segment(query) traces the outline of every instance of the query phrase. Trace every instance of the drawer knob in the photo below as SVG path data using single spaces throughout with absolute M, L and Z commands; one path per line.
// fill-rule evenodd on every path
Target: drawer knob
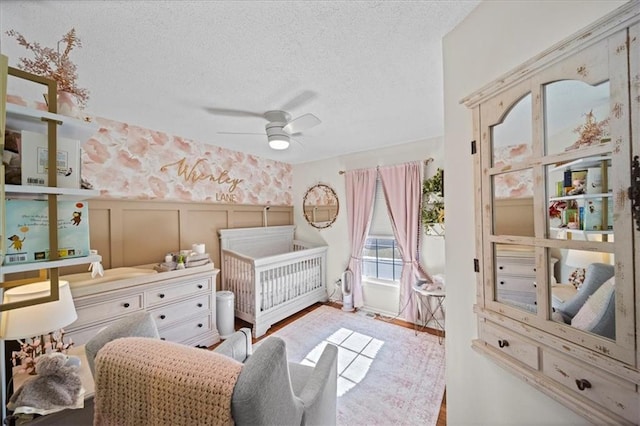
M 166 317 L 166 315 L 162 314 L 161 316 L 160 314 L 160 319 L 164 320 Z
M 586 389 L 591 388 L 591 385 L 589 381 L 585 379 L 576 379 L 576 384 L 578 388 L 580 391 L 584 391 Z
M 503 266 L 499 266 L 499 269 L 502 270 L 505 268 Z
M 202 322 L 201 324 L 200 322 L 197 326 L 200 328 L 204 327 L 203 326 Z
M 125 308 L 127 308 L 131 305 L 128 303 L 124 303 L 123 306 Z
M 202 303 L 198 303 L 197 306 L 199 308 L 203 307 L 203 304 Z
M 197 286 L 200 290 L 201 288 L 202 290 L 203 286 L 202 284 L 198 284 Z
M 509 346 L 509 344 L 507 340 L 499 339 L 498 342 L 498 344 L 500 348 L 504 348 Z
M 163 337 L 161 337 L 160 340 L 164 341 L 167 340 Z
M 503 285 L 506 283 L 504 281 L 500 281 L 500 284 Z
M 157 296 L 159 296 L 159 298 L 164 298 L 165 296 L 165 294 L 161 293 Z

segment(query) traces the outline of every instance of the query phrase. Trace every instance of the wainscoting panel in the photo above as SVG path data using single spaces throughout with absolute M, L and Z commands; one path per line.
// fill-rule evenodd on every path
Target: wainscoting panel
M 216 267 L 220 269 L 219 229 L 264 226 L 265 213 L 264 206 L 200 203 L 117 200 L 89 200 L 90 237 L 92 249 L 96 249 L 102 257 L 104 269 L 162 262 L 166 253 L 191 248 L 192 243 L 204 243 Z M 271 206 L 266 215 L 268 226 L 289 225 L 293 224 L 293 206 Z M 61 269 L 61 274 L 67 274 L 87 271 L 87 264 Z

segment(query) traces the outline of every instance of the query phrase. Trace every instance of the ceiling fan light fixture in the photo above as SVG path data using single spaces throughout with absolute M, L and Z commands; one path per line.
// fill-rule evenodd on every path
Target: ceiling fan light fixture
M 268 137 L 268 142 L 270 147 L 275 150 L 284 150 L 288 148 L 290 144 L 289 138 L 288 136 L 280 135 L 271 135 L 269 136 Z

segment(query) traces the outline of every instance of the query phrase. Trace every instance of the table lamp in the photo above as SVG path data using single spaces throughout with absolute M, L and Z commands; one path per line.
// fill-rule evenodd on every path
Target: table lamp
M 72 323 L 77 319 L 77 315 L 68 281 L 59 280 L 59 300 L 6 311 L 2 313 L 2 320 L 0 324 L 0 339 L 7 340 L 14 340 L 46 334 L 64 327 Z M 50 289 L 50 281 L 43 281 L 12 288 L 5 291 L 3 303 L 15 302 L 49 295 Z
M 77 319 L 77 315 L 70 288 L 69 282 L 59 280 L 59 299 L 55 301 L 19 308 L 2 312 L 0 324 L 0 338 L 2 361 L 0 365 L 2 377 L 6 377 L 5 366 L 4 340 L 17 340 L 37 336 L 41 336 L 69 325 Z M 15 287 L 4 291 L 3 303 L 15 302 L 40 297 L 48 296 L 50 292 L 50 281 L 44 281 Z M 3 378 L 1 385 L 2 404 L 1 411 L 3 419 L 5 415 L 5 403 L 7 399 L 6 390 L 7 383 Z

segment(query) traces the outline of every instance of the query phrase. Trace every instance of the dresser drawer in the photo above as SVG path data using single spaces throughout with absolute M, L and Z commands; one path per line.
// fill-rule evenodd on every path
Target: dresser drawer
M 535 293 L 536 291 L 536 285 L 534 277 L 523 277 L 507 276 L 500 274 L 498 274 L 496 282 L 496 286 L 498 291 L 502 290 L 519 291 Z
M 536 370 L 539 370 L 539 348 L 534 344 L 525 339 L 520 337 L 515 333 L 489 322 L 483 322 L 480 327 L 480 337 L 488 344 L 496 348 L 520 362 Z
M 497 277 L 503 274 L 527 277 L 535 277 L 536 271 L 534 260 L 533 258 L 503 257 L 497 257 L 496 262 L 496 267 Z
M 498 289 L 497 298 L 498 302 L 508 303 L 510 301 L 521 303 L 529 305 L 535 305 L 537 304 L 535 292 L 515 291 L 504 290 Z
M 582 396 L 635 423 L 640 413 L 638 401 L 639 396 L 637 392 L 635 384 L 616 377 L 590 366 L 581 366 L 554 352 L 545 350 L 542 356 L 542 369 L 544 374 Z
M 210 314 L 205 316 L 194 318 L 183 322 L 176 325 L 159 331 L 162 339 L 169 341 L 180 343 L 193 339 L 199 335 L 214 330 Z
M 134 312 L 143 308 L 143 298 L 142 293 L 138 293 L 118 298 L 105 300 L 99 303 L 95 303 L 84 305 L 77 303 L 76 310 L 78 316 L 77 320 L 69 328 L 75 328 L 96 322 L 128 314 Z
M 155 288 L 145 291 L 146 306 L 149 307 L 170 302 L 175 299 L 188 297 L 200 293 L 211 293 L 212 286 L 212 282 L 210 278 L 204 277 L 205 278 L 196 279 L 170 285 Z
M 166 327 L 177 322 L 186 317 L 195 315 L 196 314 L 201 317 L 204 314 L 211 312 L 211 295 L 205 294 L 200 296 L 173 304 L 157 308 L 150 311 L 159 329 L 160 328 Z

